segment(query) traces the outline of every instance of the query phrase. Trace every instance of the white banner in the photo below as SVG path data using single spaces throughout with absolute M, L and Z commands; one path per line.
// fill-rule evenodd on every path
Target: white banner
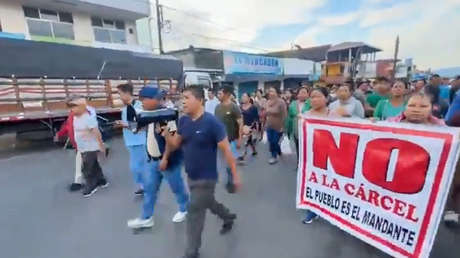
M 458 137 L 460 130 L 456 128 L 425 126 L 403 123 L 373 123 L 365 121 L 345 120 L 326 120 L 315 118 L 304 118 L 299 122 L 300 152 L 297 191 L 297 208 L 310 210 L 347 232 L 395 257 L 428 257 L 431 250 L 447 198 L 459 153 Z

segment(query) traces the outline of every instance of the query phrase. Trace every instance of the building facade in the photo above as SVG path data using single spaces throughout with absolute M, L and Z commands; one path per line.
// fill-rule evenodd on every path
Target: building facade
M 238 97 L 245 93 L 253 93 L 258 89 L 265 89 L 272 86 L 276 87 L 282 90 L 289 88 L 297 88 L 301 82 L 311 80 L 314 74 L 314 61 L 304 60 L 296 58 L 280 58 L 272 56 L 232 51 L 189 47 L 191 48 L 174 51 L 167 53 L 182 60 L 184 64 L 184 71 L 204 72 L 210 74 L 213 79 L 214 85 L 230 85 L 234 87 Z
M 322 74 L 321 79 L 330 84 L 340 84 L 349 79 L 368 79 L 377 77 L 376 71 L 377 69 L 376 60 L 376 53 L 381 51 L 381 49 L 374 47 L 362 42 L 344 42 L 339 44 L 335 45 L 328 49 L 325 62 L 322 67 Z
M 150 47 L 139 45 L 136 20 L 150 16 L 150 0 L 127 1 L 123 0 L 0 0 L 0 37 L 4 37 L 61 43 L 73 44 L 77 45 L 143 52 L 151 51 Z

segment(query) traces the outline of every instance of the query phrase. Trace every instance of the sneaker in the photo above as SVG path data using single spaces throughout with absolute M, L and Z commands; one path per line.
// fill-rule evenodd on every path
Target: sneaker
M 153 217 L 148 218 L 150 219 L 144 219 L 138 218 L 130 220 L 127 222 L 127 226 L 132 229 L 150 228 L 154 226 L 154 222 Z
M 143 196 L 144 194 L 144 190 L 142 189 L 138 189 L 137 192 L 136 190 L 134 194 L 137 196 Z
M 226 221 L 234 221 L 237 217 L 237 215 L 232 213 L 231 212 L 225 220 Z
M 76 183 L 72 183 L 69 187 L 69 191 L 72 192 L 79 191 L 83 188 L 83 184 Z
M 193 254 L 187 254 L 182 257 L 183 258 L 199 258 L 200 256 L 198 252 L 197 252 Z
M 232 230 L 235 219 L 236 221 L 237 215 L 233 213 L 229 213 L 227 218 L 224 219 L 224 223 L 220 231 L 220 234 L 225 234 Z
M 102 179 L 100 179 L 98 183 L 98 187 L 99 186 L 102 188 L 107 188 L 109 185 L 108 181 L 104 178 Z
M 245 159 L 245 157 L 243 156 L 241 156 L 236 159 L 239 161 L 244 161 Z
M 221 236 L 222 235 L 226 234 L 232 230 L 234 224 L 234 220 L 230 220 L 226 222 L 225 221 L 220 231 Z
M 83 190 L 83 195 L 86 199 L 87 198 L 91 196 L 96 192 L 97 192 L 98 188 L 97 184 L 96 186 L 92 187 L 86 187 L 84 191 Z
M 226 189 L 228 193 L 232 194 L 236 192 L 236 189 L 234 184 L 229 182 L 229 183 L 226 184 Z
M 313 212 L 309 211 L 308 210 L 306 217 L 302 222 L 304 224 L 309 224 L 313 222 L 314 220 L 318 218 L 318 215 Z
M 179 212 L 181 211 L 177 212 L 174 216 L 172 220 L 175 223 L 180 223 L 184 221 L 185 221 L 187 214 L 187 212 Z
M 257 156 L 258 154 L 258 152 L 256 151 L 252 153 L 252 156 Z
M 446 212 L 444 216 L 444 223 L 445 223 L 447 227 L 455 227 L 459 225 L 459 214 L 458 214 L 453 211 L 446 211 Z
M 276 164 L 278 161 L 276 158 L 270 158 L 269 160 L 269 164 L 272 165 Z

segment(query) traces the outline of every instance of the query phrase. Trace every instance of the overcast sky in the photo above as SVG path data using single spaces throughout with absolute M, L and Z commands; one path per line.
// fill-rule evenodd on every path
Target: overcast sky
M 325 44 L 334 44 L 346 41 L 363 41 L 384 50 L 377 57 L 382 58 L 391 57 L 394 50 L 394 44 L 397 34 L 401 35 L 400 58 L 412 57 L 420 68 L 438 68 L 454 66 L 460 66 L 460 0 L 193 0 L 159 0 L 165 5 L 164 18 L 172 23 L 165 34 L 166 51 L 187 47 L 191 44 L 197 47 L 206 47 L 256 52 L 290 49 L 293 44 L 307 47 Z

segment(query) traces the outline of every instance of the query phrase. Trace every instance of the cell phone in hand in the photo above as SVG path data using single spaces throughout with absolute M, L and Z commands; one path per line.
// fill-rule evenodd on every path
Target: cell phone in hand
M 169 121 L 167 125 L 168 129 L 168 130 L 170 133 L 178 131 L 177 130 L 177 126 L 175 121 L 173 120 L 174 121 Z

